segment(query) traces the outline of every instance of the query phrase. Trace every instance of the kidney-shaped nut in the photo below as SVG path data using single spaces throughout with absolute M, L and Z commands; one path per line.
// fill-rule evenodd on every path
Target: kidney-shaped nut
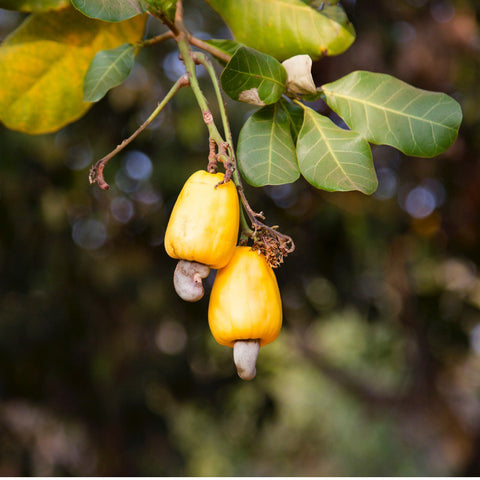
M 174 286 L 177 293 L 183 300 L 190 302 L 195 302 L 201 299 L 204 295 L 204 288 L 201 280 L 209 275 L 210 269 L 208 266 L 196 262 L 192 262 L 184 260 L 180 260 L 177 264 L 174 274 Z
M 233 352 L 234 362 L 236 366 L 239 377 L 245 380 L 252 380 L 256 375 L 256 363 L 260 346 L 259 340 L 238 340 L 234 343 Z

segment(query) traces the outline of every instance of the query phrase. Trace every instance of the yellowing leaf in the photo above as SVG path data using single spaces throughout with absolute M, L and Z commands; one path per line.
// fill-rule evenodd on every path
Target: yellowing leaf
M 55 12 L 33 14 L 4 41 L 0 48 L 0 119 L 8 128 L 31 134 L 39 134 L 52 132 L 80 118 L 92 105 L 83 101 L 83 84 L 85 75 L 94 56 L 99 50 L 112 49 L 124 43 L 134 43 L 141 40 L 146 18 L 139 16 L 123 22 L 115 23 L 108 23 L 88 18 L 71 8 Z

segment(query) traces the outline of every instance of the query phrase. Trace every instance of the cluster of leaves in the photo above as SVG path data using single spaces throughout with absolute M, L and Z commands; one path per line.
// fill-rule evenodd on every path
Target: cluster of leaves
M 232 99 L 261 106 L 246 122 L 240 133 L 238 144 L 239 168 L 246 180 L 254 186 L 277 185 L 294 182 L 301 175 L 315 187 L 329 191 L 358 190 L 368 195 L 376 191 L 377 181 L 369 143 L 391 145 L 408 155 L 432 158 L 445 150 L 455 141 L 462 116 L 459 104 L 446 94 L 421 90 L 385 74 L 362 71 L 355 71 L 304 96 L 293 94 L 287 89 L 287 73 L 280 61 L 295 55 L 305 54 L 316 60 L 325 55 L 337 55 L 346 50 L 355 39 L 355 32 L 341 6 L 327 3 L 318 8 L 298 0 L 278 1 L 246 0 L 240 4 L 234 0 L 209 0 L 210 5 L 217 10 L 233 32 L 235 40 L 211 40 L 207 43 L 230 58 L 221 75 L 222 89 Z M 0 47 L 0 63 L 3 69 L 0 86 L 5 93 L 0 100 L 0 120 L 10 128 L 32 134 L 51 132 L 79 118 L 110 89 L 124 81 L 133 67 L 137 50 L 149 42 L 142 40 L 147 10 L 173 28 L 176 2 L 171 0 L 104 0 L 100 1 L 72 0 L 73 7 L 65 0 L 42 2 L 27 0 L 15 5 L 9 0 L 2 0 L 0 7 L 42 12 L 32 14 Z M 344 128 L 301 101 L 317 100 L 321 97 L 349 128 Z

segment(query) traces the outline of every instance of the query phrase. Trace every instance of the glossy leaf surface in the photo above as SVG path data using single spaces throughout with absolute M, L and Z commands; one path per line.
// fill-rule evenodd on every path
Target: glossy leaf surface
M 328 105 L 343 118 L 350 128 L 360 133 L 372 143 L 390 145 L 409 155 L 423 157 L 431 157 L 439 154 L 448 148 L 456 138 L 462 118 L 461 107 L 454 99 L 443 93 L 433 92 L 416 88 L 390 75 L 361 71 L 356 71 L 334 82 L 322 86 Z
M 84 77 L 93 58 L 99 50 L 110 49 L 127 42 L 132 43 L 139 41 L 142 37 L 145 19 L 141 16 L 121 23 L 108 23 L 89 19 L 72 8 L 54 12 L 33 14 L 4 41 L 0 49 L 0 120 L 9 128 L 32 134 L 46 133 L 55 131 L 80 117 L 90 108 L 90 104 L 83 101 L 83 89 Z
M 280 60 L 284 60 L 292 56 L 300 54 L 308 54 L 314 60 L 326 55 L 337 55 L 346 50 L 353 42 L 355 38 L 355 32 L 342 7 L 325 4 L 321 11 L 312 8 L 300 0 L 244 0 L 240 2 L 236 0 L 208 0 L 211 6 L 221 15 L 232 31 L 236 40 L 246 45 L 271 55 Z
M 140 0 L 72 0 L 72 3 L 80 12 L 89 17 L 110 22 L 119 22 L 128 19 L 145 12 L 146 8 L 145 4 Z
M 250 48 L 241 46 L 234 54 L 222 73 L 221 77 L 221 81 L 223 89 L 232 99 L 252 104 L 261 106 L 277 102 L 281 97 L 285 90 L 286 76 L 286 72 L 282 65 L 274 58 Z
M 370 148 L 368 142 L 356 132 L 345 130 L 337 126 L 328 118 L 317 113 L 310 108 L 305 107 L 303 124 L 297 140 L 297 155 L 301 173 L 309 183 L 318 188 L 330 191 L 345 191 L 358 190 L 366 194 L 372 194 L 377 189 L 377 181 Z
M 84 101 L 89 102 L 95 102 L 99 100 L 112 88 L 123 82 L 128 76 L 134 64 L 135 58 L 135 46 L 128 44 L 124 44 L 112 50 L 103 50 L 97 53 L 92 61 L 85 77 L 84 88 Z
M 253 114 L 246 122 L 240 132 L 237 151 L 240 171 L 247 181 L 253 186 L 276 185 L 291 183 L 298 179 L 300 175 L 297 162 L 295 146 L 292 136 L 289 118 L 281 105 L 277 103 L 262 108 Z

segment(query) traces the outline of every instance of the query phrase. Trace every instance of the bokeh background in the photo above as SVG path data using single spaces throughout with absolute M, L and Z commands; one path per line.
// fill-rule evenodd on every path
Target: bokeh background
M 420 88 L 446 92 L 461 102 L 465 118 L 457 141 L 445 154 L 433 159 L 408 158 L 390 147 L 373 147 L 379 187 L 375 195 L 318 192 L 301 179 L 289 186 L 245 189 L 253 207 L 294 238 L 297 247 L 277 273 L 283 301 L 284 327 L 278 340 L 261 350 L 256 380 L 246 383 L 236 377 L 230 349 L 216 344 L 207 330 L 207 298 L 196 304 L 185 304 L 175 295 L 171 281 L 175 262 L 166 255 L 162 241 L 171 208 L 186 177 L 207 164 L 208 137 L 191 90 L 182 89 L 158 119 L 107 167 L 106 177 L 113 187 L 108 193 L 88 184 L 88 168 L 136 129 L 183 71 L 172 41 L 141 52 L 130 78 L 92 108 L 84 118 L 54 134 L 31 137 L 0 128 L 0 475 L 260 476 L 309 475 L 385 476 L 480 475 L 480 9 L 477 0 L 345 0 L 344 5 L 359 35 L 349 52 L 313 65 L 317 86 L 357 69 L 389 73 Z M 202 1 L 185 1 L 186 25 L 201 38 L 229 36 L 221 18 Z M 235 136 L 253 108 L 227 101 Z M 3 39 L 24 17 L 20 14 L 0 10 L 0 34 Z M 199 68 L 203 89 L 213 99 L 206 77 Z M 151 23 L 149 35 L 164 31 Z M 330 114 L 320 101 L 314 107 Z

